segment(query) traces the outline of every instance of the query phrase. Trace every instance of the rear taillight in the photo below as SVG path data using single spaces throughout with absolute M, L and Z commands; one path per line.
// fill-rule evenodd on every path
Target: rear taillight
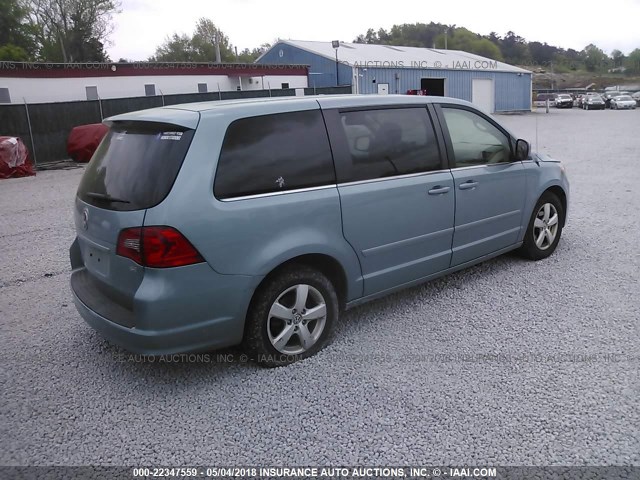
M 121 256 L 129 258 L 139 264 L 143 265 L 142 254 L 142 243 L 141 239 L 142 235 L 142 228 L 129 228 L 121 231 L 118 238 L 116 253 Z
M 163 268 L 183 266 L 203 262 L 204 260 L 192 244 L 178 231 L 172 227 L 160 226 L 149 226 L 124 229 L 119 234 L 116 254 L 128 258 L 143 266 L 157 268 Z

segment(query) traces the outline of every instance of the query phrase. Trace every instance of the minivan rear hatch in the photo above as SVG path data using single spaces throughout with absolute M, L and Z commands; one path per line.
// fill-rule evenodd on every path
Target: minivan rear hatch
M 170 192 L 189 148 L 195 130 L 184 125 L 127 118 L 110 122 L 110 130 L 99 146 L 86 169 L 78 189 L 74 212 L 78 246 L 84 267 L 72 275 L 72 287 L 82 302 L 97 313 L 119 324 L 130 327 L 134 326 L 134 297 L 144 277 L 144 267 L 116 253 L 119 234 L 124 229 L 144 226 L 145 210 L 160 203 Z M 198 113 L 188 112 L 197 117 Z

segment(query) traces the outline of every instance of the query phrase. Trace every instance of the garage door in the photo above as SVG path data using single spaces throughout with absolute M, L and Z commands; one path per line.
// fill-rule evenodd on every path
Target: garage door
M 472 79 L 472 102 L 481 109 L 489 113 L 493 113 L 495 104 L 494 97 L 494 85 L 492 79 Z

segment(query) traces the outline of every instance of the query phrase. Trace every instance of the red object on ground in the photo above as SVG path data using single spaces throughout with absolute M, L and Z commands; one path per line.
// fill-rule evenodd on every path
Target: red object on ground
M 427 90 L 419 90 L 414 89 L 410 90 L 407 90 L 407 95 L 415 95 L 424 96 L 428 95 Z
M 101 141 L 108 131 L 108 127 L 100 123 L 98 124 L 91 124 L 74 127 L 70 133 L 67 142 L 67 151 L 71 159 L 77 162 L 88 162 L 97 148 Z
M 16 137 L 0 136 L 0 179 L 4 179 L 14 177 L 19 177 L 32 176 L 36 174 L 30 159 L 28 150 L 20 138 Z

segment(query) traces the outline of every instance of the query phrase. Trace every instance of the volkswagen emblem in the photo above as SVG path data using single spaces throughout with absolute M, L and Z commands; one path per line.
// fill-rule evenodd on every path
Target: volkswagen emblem
M 84 230 L 88 230 L 88 224 L 89 214 L 87 209 L 85 208 L 82 213 L 82 227 Z

